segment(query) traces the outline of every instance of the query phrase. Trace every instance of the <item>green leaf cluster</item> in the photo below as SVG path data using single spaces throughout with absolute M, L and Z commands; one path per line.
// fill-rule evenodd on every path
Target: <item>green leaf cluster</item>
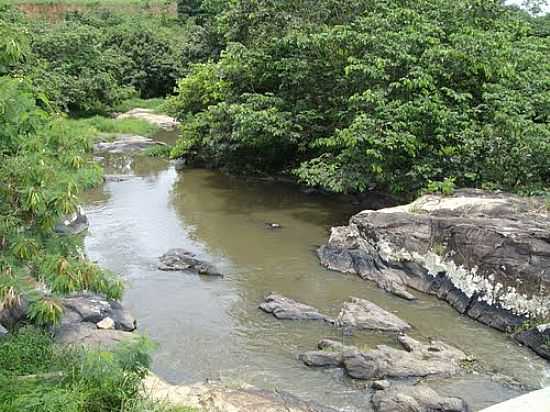
M 537 18 L 496 1 L 460 0 L 378 1 L 370 0 L 270 1 L 244 0 L 225 2 L 203 1 L 202 8 L 210 17 L 205 24 L 224 45 L 219 57 L 194 66 L 188 76 L 178 82 L 178 95 L 171 100 L 171 108 L 182 119 L 182 138 L 171 155 L 186 156 L 197 163 L 248 173 L 291 173 L 307 184 L 339 192 L 365 191 L 374 187 L 396 193 L 416 193 L 431 182 L 453 179 L 456 185 L 530 193 L 548 190 L 550 180 L 550 38 L 545 34 L 548 18 Z

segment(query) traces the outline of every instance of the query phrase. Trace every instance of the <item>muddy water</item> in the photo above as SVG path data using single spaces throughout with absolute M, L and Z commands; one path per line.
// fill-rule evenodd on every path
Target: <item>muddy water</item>
M 394 344 L 392 337 L 371 333 L 343 338 L 335 328 L 315 322 L 282 322 L 256 309 L 267 293 L 274 291 L 315 306 L 323 312 L 336 316 L 342 302 L 350 296 L 366 298 L 397 314 L 415 327 L 413 334 L 422 338 L 437 337 L 457 346 L 478 358 L 482 372 L 462 378 L 428 381 L 439 392 L 464 397 L 476 410 L 517 395 L 521 390 L 503 383 L 507 376 L 533 388 L 550 384 L 549 365 L 501 334 L 459 315 L 446 304 L 420 294 L 418 301 L 411 303 L 384 293 L 369 282 L 322 269 L 314 253 L 315 247 L 326 240 L 329 226 L 345 223 L 355 209 L 341 200 L 305 195 L 291 185 L 242 180 L 203 170 L 188 170 L 178 175 L 168 161 L 140 157 L 110 162 L 112 171 L 132 176 L 128 181 L 108 183 L 100 190 L 87 195 L 86 206 L 92 227 L 86 241 L 87 254 L 104 267 L 120 274 L 129 283 L 124 302 L 138 319 L 140 331 L 160 343 L 154 361 L 154 371 L 173 383 L 190 383 L 210 378 L 232 383 L 246 382 L 263 388 L 286 390 L 299 396 L 350 411 L 370 411 L 368 392 L 360 382 L 353 382 L 337 370 L 318 370 L 305 368 L 295 357 L 302 351 L 313 349 L 322 337 L 333 337 L 365 347 L 383 343 Z M 214 263 L 227 275 L 224 279 L 211 279 L 184 273 L 166 273 L 156 269 L 157 257 L 173 247 L 185 248 Z M 267 230 L 265 222 L 276 222 L 284 227 L 280 230 Z

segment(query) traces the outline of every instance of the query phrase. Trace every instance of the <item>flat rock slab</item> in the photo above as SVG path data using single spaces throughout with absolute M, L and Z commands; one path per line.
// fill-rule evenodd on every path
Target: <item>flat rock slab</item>
M 176 128 L 179 123 L 176 119 L 167 115 L 155 113 L 153 110 L 149 109 L 140 108 L 136 108 L 121 114 L 116 117 L 118 119 L 132 118 L 136 118 L 141 119 L 151 124 L 153 124 L 163 129 L 168 130 L 172 130 Z
M 462 373 L 463 369 L 461 363 L 469 359 L 467 355 L 458 349 L 439 341 L 434 341 L 429 344 L 424 344 L 406 335 L 402 335 L 397 338 L 404 350 L 398 349 L 384 345 L 379 345 L 376 349 L 363 352 L 358 350 L 349 350 L 344 352 L 343 357 L 344 368 L 349 376 L 358 379 L 412 378 L 428 377 L 432 376 L 449 377 Z
M 137 338 L 136 334 L 119 330 L 98 329 L 97 324 L 86 322 L 82 323 L 72 323 L 63 325 L 56 330 L 55 337 L 56 342 L 66 345 L 82 345 L 92 347 L 97 347 L 112 348 L 122 342 Z
M 548 412 L 550 409 L 550 387 L 544 389 L 532 392 L 490 407 L 479 412 Z
M 333 323 L 334 321 L 328 317 L 322 314 L 314 307 L 301 303 L 297 302 L 292 299 L 276 294 L 270 294 L 259 307 L 262 310 L 267 313 L 270 313 L 278 319 L 291 320 L 318 320 Z
M 372 398 L 372 402 L 375 412 L 469 412 L 470 410 L 465 401 L 459 398 L 455 398 L 443 397 L 429 387 L 422 385 L 411 386 L 407 385 L 394 385 L 386 389 L 377 391 Z
M 214 265 L 199 259 L 192 253 L 183 249 L 175 248 L 177 249 L 171 249 L 159 258 L 160 262 L 159 269 L 163 271 L 181 271 L 194 272 L 200 275 L 220 277 L 224 276 Z
M 184 406 L 197 408 L 203 412 L 331 412 L 339 412 L 335 409 L 323 406 L 315 402 L 303 400 L 285 392 L 263 390 L 249 386 L 238 388 L 230 388 L 219 385 L 204 384 L 186 385 L 172 385 L 165 382 L 156 376 L 151 374 L 144 381 L 144 394 L 155 400 L 162 401 L 177 406 Z
M 349 327 L 366 330 L 382 331 L 387 332 L 403 332 L 412 329 L 410 325 L 395 315 L 383 309 L 377 305 L 364 299 L 352 297 L 350 302 L 345 302 L 339 315 L 337 322 L 340 326 Z
M 137 135 L 118 135 L 114 141 L 110 142 L 101 142 L 94 145 L 94 152 L 99 153 L 118 154 L 133 153 L 131 152 L 141 151 L 150 147 L 158 145 L 165 145 L 165 143 L 155 141 L 149 138 Z

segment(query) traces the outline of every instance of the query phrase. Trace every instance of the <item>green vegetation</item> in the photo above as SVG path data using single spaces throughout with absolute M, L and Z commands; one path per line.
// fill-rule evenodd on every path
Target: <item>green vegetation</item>
M 237 2 L 202 1 L 201 22 L 224 45 L 219 58 L 195 65 L 188 76 L 178 82 L 178 94 L 170 103 L 182 122 L 182 138 L 172 155 L 184 155 L 199 163 L 243 173 L 291 173 L 304 183 L 339 192 L 363 191 L 373 187 L 400 194 L 415 194 L 431 182 L 453 181 L 457 187 L 469 186 L 532 193 L 548 190 L 550 179 L 550 50 L 550 37 L 542 33 L 548 28 L 548 20 L 538 19 L 518 10 L 504 7 L 500 1 L 449 0 L 395 1 L 347 0 L 259 1 L 245 0 Z
M 94 116 L 86 118 L 68 118 L 63 122 L 76 133 L 84 129 L 89 134 L 95 137 L 106 134 L 134 134 L 148 137 L 154 135 L 159 129 L 158 127 L 147 122 L 141 119 L 133 118 L 116 119 L 103 117 L 104 116 Z
M 141 382 L 148 372 L 152 345 L 143 338 L 135 342 L 122 345 L 111 352 L 99 351 L 88 351 L 81 348 L 63 348 L 55 345 L 48 334 L 36 329 L 26 327 L 0 341 L 0 412 L 105 412 L 109 411 L 132 412 L 197 412 L 189 408 L 174 408 L 146 399 L 140 392 Z
M 125 100 L 118 104 L 113 108 L 115 112 L 126 112 L 132 109 L 137 108 L 151 109 L 157 112 L 162 112 L 165 104 L 165 98 L 156 98 L 146 99 L 135 97 Z

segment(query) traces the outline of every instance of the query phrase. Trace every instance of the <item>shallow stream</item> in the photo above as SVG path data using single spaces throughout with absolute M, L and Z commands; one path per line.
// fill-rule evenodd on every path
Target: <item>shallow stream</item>
M 460 315 L 445 303 L 419 293 L 417 302 L 408 302 L 385 293 L 370 282 L 322 269 L 315 254 L 316 247 L 327 240 L 329 228 L 346 222 L 356 209 L 349 201 L 304 193 L 291 184 L 254 181 L 229 177 L 208 170 L 186 170 L 178 174 L 167 160 L 139 157 L 106 161 L 106 172 L 132 176 L 126 181 L 106 183 L 102 189 L 85 194 L 85 208 L 90 220 L 90 230 L 86 240 L 86 250 L 91 259 L 122 276 L 128 283 L 124 303 L 139 321 L 139 330 L 160 344 L 154 359 L 153 370 L 171 383 L 192 383 L 208 379 L 221 379 L 227 383 L 247 383 L 268 389 L 286 390 L 298 396 L 349 411 L 370 411 L 365 382 L 353 382 L 337 370 L 308 369 L 296 359 L 300 352 L 314 349 L 321 338 L 332 337 L 366 348 L 381 343 L 395 344 L 394 338 L 370 332 L 343 338 L 337 329 L 319 322 L 280 321 L 257 309 L 264 296 L 273 291 L 317 307 L 322 312 L 336 316 L 342 303 L 351 296 L 365 298 L 395 313 L 415 327 L 413 335 L 423 338 L 435 337 L 457 346 L 478 359 L 480 372 L 460 378 L 427 381 L 439 393 L 463 397 L 476 410 L 520 394 L 522 389 L 504 383 L 511 378 L 533 389 L 550 385 L 550 365 L 500 333 Z M 184 248 L 217 265 L 227 277 L 221 279 L 176 272 L 162 272 L 157 269 L 158 257 L 172 248 Z M 284 227 L 279 230 L 269 230 L 266 222 L 276 222 Z

